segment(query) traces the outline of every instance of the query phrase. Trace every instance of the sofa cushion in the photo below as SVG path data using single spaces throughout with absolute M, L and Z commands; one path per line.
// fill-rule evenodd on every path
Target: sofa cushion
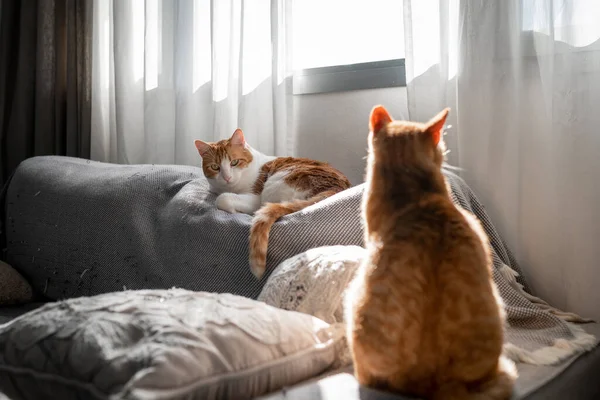
M 59 398 L 63 400 L 87 398 L 200 399 L 230 399 L 251 398 L 312 377 L 338 365 L 338 355 L 345 347 L 342 325 L 331 325 L 309 315 L 278 309 L 257 301 L 229 294 L 196 293 L 180 289 L 127 291 L 48 304 L 0 327 L 0 390 L 14 400 L 23 399 Z
M 35 290 L 54 300 L 132 289 L 161 289 L 177 287 L 198 291 L 225 292 L 256 299 L 271 270 L 284 260 L 314 247 L 330 245 L 361 245 L 363 233 L 359 211 L 362 192 L 360 187 L 349 189 L 300 212 L 284 217 L 273 226 L 270 237 L 265 278 L 259 281 L 251 272 L 249 265 L 248 238 L 252 217 L 245 214 L 232 214 L 216 209 L 215 199 L 200 168 L 188 166 L 160 165 L 116 165 L 66 157 L 48 156 L 28 159 L 17 168 L 5 194 L 6 213 L 2 216 L 10 228 L 6 232 L 6 258 L 11 265 L 29 279 Z

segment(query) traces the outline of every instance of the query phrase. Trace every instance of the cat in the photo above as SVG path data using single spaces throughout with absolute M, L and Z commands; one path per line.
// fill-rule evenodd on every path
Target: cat
M 350 187 L 350 182 L 341 172 L 326 163 L 304 158 L 267 156 L 252 148 L 246 141 L 242 130 L 237 128 L 229 139 L 213 142 L 195 141 L 195 146 L 202 158 L 202 169 L 209 183 L 211 191 L 217 194 L 216 205 L 218 209 L 232 213 L 254 214 L 250 233 L 249 260 L 252 273 L 260 280 L 265 273 L 269 233 L 272 226 L 280 217 L 303 209 Z
M 453 205 L 441 167 L 444 157 L 438 145 L 449 109 L 445 109 L 426 124 L 394 120 L 383 106 L 377 106 L 371 111 L 366 182 L 362 206 L 367 254 L 347 292 L 345 307 L 348 341 L 353 359 L 356 377 L 360 384 L 425 399 L 445 400 L 492 399 L 510 399 L 516 374 L 514 364 L 502 356 L 503 343 L 504 309 L 491 275 L 491 259 L 488 239 L 477 219 L 471 214 Z

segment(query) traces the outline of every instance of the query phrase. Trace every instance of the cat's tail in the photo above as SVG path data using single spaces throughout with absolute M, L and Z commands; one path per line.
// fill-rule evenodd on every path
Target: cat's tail
M 260 279 L 265 273 L 268 242 L 270 231 L 273 224 L 281 217 L 301 210 L 320 201 L 337 193 L 339 191 L 329 190 L 320 193 L 306 200 L 297 200 L 288 202 L 276 203 L 267 203 L 256 212 L 252 222 L 250 234 L 250 266 L 253 274 Z
M 475 386 L 466 387 L 464 383 L 450 383 L 439 388 L 432 398 L 435 400 L 509 400 L 512 396 L 514 384 L 517 376 L 516 368 L 513 362 L 504 357 L 500 358 L 497 373 L 491 378 L 482 383 Z

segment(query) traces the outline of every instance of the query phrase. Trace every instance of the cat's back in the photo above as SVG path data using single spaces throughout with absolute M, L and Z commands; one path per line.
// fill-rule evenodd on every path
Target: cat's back
M 367 240 L 368 259 L 363 266 L 363 281 L 355 284 L 355 296 L 361 296 L 353 318 L 360 321 L 357 340 L 361 341 L 366 357 L 370 357 L 374 371 L 407 367 L 404 375 L 418 381 L 426 381 L 441 371 L 452 373 L 449 365 L 480 350 L 499 353 L 502 341 L 498 308 L 490 283 L 489 254 L 476 220 L 455 206 L 450 199 L 439 195 L 428 196 L 398 212 L 387 215 L 379 233 Z M 473 361 L 475 368 L 492 368 L 492 364 L 483 366 Z
M 399 295 L 414 296 L 420 295 L 423 300 L 421 306 L 428 313 L 435 314 L 444 312 L 445 308 L 436 303 L 445 302 L 459 304 L 462 297 L 490 297 L 491 260 L 488 240 L 478 220 L 470 213 L 456 206 L 447 195 L 433 194 L 423 197 L 417 202 L 383 218 L 377 246 L 370 246 L 370 255 L 376 262 L 378 272 L 372 274 L 373 285 L 390 286 L 390 291 L 396 290 Z M 481 309 L 486 307 L 471 305 L 464 305 Z M 408 288 L 407 292 L 403 294 L 404 288 Z M 472 314 L 471 310 L 464 310 Z
M 331 191 L 338 192 L 349 188 L 351 184 L 344 174 L 326 162 L 319 161 L 306 158 L 292 157 L 278 157 L 267 162 L 261 167 L 259 179 L 259 184 L 266 189 L 278 191 L 281 186 L 293 189 L 302 193 L 306 196 L 312 196 L 325 191 Z
M 464 244 L 472 245 L 474 250 L 484 251 L 484 241 L 479 232 L 480 228 L 476 220 L 463 210 L 456 207 L 450 198 L 445 194 L 432 193 L 423 196 L 416 202 L 405 204 L 396 204 L 393 199 L 371 199 L 369 203 L 380 202 L 365 215 L 367 221 L 375 221 L 375 231 L 382 244 L 378 249 L 408 246 L 415 251 L 430 255 L 439 258 L 444 254 L 444 250 L 451 250 Z
M 316 175 L 323 176 L 330 175 L 338 177 L 342 177 L 347 180 L 341 172 L 329 164 L 329 163 L 307 158 L 295 157 L 277 157 L 264 164 L 261 170 L 268 172 L 272 174 L 279 172 L 284 172 L 295 175 Z

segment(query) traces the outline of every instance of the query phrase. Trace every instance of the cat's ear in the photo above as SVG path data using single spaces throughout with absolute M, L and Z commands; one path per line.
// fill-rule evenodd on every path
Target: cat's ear
M 194 143 L 201 157 L 202 156 L 203 157 L 211 148 L 211 146 L 207 143 L 200 140 L 195 140 Z
M 436 147 L 440 141 L 442 135 L 442 131 L 448 114 L 451 108 L 446 108 L 440 112 L 430 120 L 427 124 L 426 132 L 432 135 L 433 141 Z
M 369 126 L 370 132 L 376 133 L 380 130 L 386 125 L 392 121 L 392 118 L 386 109 L 382 105 L 378 105 L 373 108 L 370 115 L 370 121 Z
M 246 143 L 243 132 L 240 128 L 237 128 L 234 132 L 230 139 L 230 141 L 231 145 L 236 146 L 245 146 Z

